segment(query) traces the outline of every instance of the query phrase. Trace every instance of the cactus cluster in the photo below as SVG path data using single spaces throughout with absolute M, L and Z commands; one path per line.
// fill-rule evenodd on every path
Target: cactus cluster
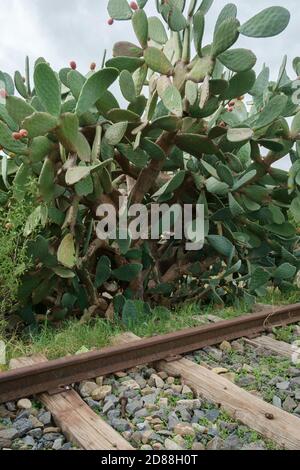
M 72 313 L 89 317 L 93 315 L 123 315 L 123 320 L 135 318 L 141 310 L 149 313 L 148 304 L 172 305 L 191 299 L 219 303 L 242 299 L 250 304 L 272 284 L 281 289 L 289 289 L 300 266 L 299 238 L 296 226 L 300 221 L 300 108 L 294 98 L 294 80 L 287 76 L 285 58 L 276 82 L 270 81 L 267 65 L 257 76 L 254 70 L 257 58 L 251 50 L 235 47 L 240 35 L 259 38 L 275 36 L 287 27 L 291 14 L 283 7 L 271 7 L 259 13 L 244 24 L 239 23 L 236 5 L 227 4 L 220 13 L 209 44 L 204 43 L 206 17 L 213 1 L 181 0 L 156 0 L 158 16 L 147 17 L 147 1 L 108 0 L 109 21 L 131 21 L 137 39 L 136 44 L 125 41 L 114 44 L 113 55 L 99 70 L 94 62 L 86 76 L 79 72 L 75 62 L 56 73 L 42 57 L 35 62 L 33 73 L 34 87 L 30 82 L 29 64 L 26 60 L 26 79 L 17 71 L 13 80 L 7 73 L 0 73 L 0 79 L 5 85 L 5 104 L 0 104 L 0 137 L 2 169 L 0 200 L 3 207 L 7 202 L 6 193 L 8 188 L 19 201 L 26 198 L 26 188 L 32 179 L 38 180 L 39 192 L 35 209 L 28 219 L 24 231 L 32 264 L 19 289 L 19 311 L 45 313 L 58 320 Z M 205 208 L 205 246 L 199 252 L 186 252 L 184 240 L 132 241 L 129 233 L 126 240 L 101 241 L 96 236 L 97 208 L 102 202 L 117 205 L 121 195 L 128 195 L 130 204 L 160 202 L 184 204 L 203 204 Z M 289 173 L 275 168 L 273 164 L 290 154 L 292 167 Z M 109 89 L 112 84 L 118 84 L 123 97 L 122 107 Z M 300 58 L 295 58 L 294 65 L 296 76 L 300 76 Z

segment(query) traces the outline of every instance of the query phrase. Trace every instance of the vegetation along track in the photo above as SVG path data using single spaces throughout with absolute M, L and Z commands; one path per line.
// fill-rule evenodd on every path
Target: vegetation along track
M 0 374 L 1 405 L 0 446 L 18 448 L 56 448 L 77 446 L 86 449 L 119 449 L 170 450 L 191 449 L 195 450 L 214 449 L 261 449 L 272 448 L 300 449 L 300 369 L 293 361 L 295 350 L 294 343 L 299 335 L 299 304 L 265 312 L 249 316 L 181 332 L 189 339 L 196 330 L 198 337 L 198 348 L 194 341 L 185 347 L 190 353 L 184 358 L 178 356 L 178 345 L 175 340 L 173 351 L 154 362 L 154 366 L 145 365 L 145 356 L 138 358 L 140 349 L 157 339 L 143 340 L 129 333 L 118 338 L 116 347 L 78 357 L 82 360 L 97 355 L 136 350 L 135 364 L 128 363 L 117 370 L 113 368 L 100 376 L 96 367 L 94 373 L 86 368 L 85 377 L 69 382 L 77 385 L 63 390 L 45 389 L 37 398 L 37 406 L 24 401 L 24 397 L 28 396 L 25 377 L 31 380 L 31 372 L 41 370 L 42 377 L 46 368 L 55 364 L 57 370 L 72 358 L 49 362 L 42 356 L 11 361 L 12 371 Z M 14 398 L 7 398 L 7 392 L 3 393 L 8 379 Z M 45 407 L 50 413 L 46 426 L 39 418 L 45 411 Z M 25 386 L 23 392 L 18 389 L 21 377 Z M 158 337 L 158 342 L 166 339 L 167 337 Z M 10 400 L 23 399 L 15 403 Z M 263 330 L 266 336 L 259 336 Z M 51 422 L 51 418 L 56 424 L 57 428 Z

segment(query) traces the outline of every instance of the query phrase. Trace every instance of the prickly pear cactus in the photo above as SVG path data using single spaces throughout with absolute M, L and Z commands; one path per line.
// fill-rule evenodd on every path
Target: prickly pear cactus
M 294 80 L 287 76 L 285 59 L 276 82 L 269 82 L 269 69 L 265 66 L 257 76 L 254 70 L 257 58 L 252 51 L 238 47 L 239 36 L 270 37 L 281 33 L 288 25 L 291 14 L 283 7 L 268 8 L 242 24 L 237 17 L 237 8 L 232 4 L 226 5 L 217 19 L 214 31 L 210 31 L 210 44 L 204 42 L 206 17 L 213 2 L 192 0 L 188 6 L 184 0 L 156 0 L 158 17 L 147 17 L 147 0 L 129 3 L 125 0 L 108 0 L 109 25 L 119 20 L 130 21 L 136 36 L 136 44 L 121 40 L 113 46 L 113 54 L 99 70 L 94 62 L 86 75 L 79 72 L 75 62 L 56 73 L 42 57 L 35 62 L 31 85 L 28 61 L 25 80 L 18 71 L 13 80 L 7 73 L 0 73 L 4 97 L 0 109 L 0 136 L 2 171 L 0 201 L 6 205 L 5 191 L 12 186 L 15 198 L 25 198 L 27 184 L 33 179 L 38 181 L 39 193 L 34 211 L 28 219 L 24 231 L 33 263 L 19 290 L 20 314 L 29 311 L 47 313 L 52 319 L 60 320 L 73 313 L 87 317 L 94 315 L 123 315 L 124 322 L 150 311 L 143 302 L 171 306 L 189 299 L 220 303 L 242 300 L 251 303 L 271 285 L 284 289 L 291 287 L 299 266 L 300 256 L 296 223 L 300 223 L 300 107 Z M 205 208 L 205 243 L 203 249 L 195 252 L 185 251 L 185 240 L 165 239 L 133 242 L 129 235 L 105 242 L 96 236 L 97 208 L 102 203 L 110 203 L 118 207 L 119 196 L 129 196 L 129 203 L 152 203 L 203 204 Z M 277 169 L 274 165 L 289 154 L 293 163 L 290 172 Z M 113 84 L 120 87 L 120 103 L 109 89 Z M 300 76 L 300 58 L 295 58 L 294 65 L 296 76 Z

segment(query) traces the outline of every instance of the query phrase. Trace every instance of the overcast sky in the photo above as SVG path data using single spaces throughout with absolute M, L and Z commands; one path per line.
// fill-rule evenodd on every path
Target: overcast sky
M 24 58 L 27 54 L 33 60 L 41 56 L 45 57 L 55 69 L 67 66 L 70 60 L 76 60 L 79 70 L 85 72 L 93 61 L 101 63 L 104 48 L 108 49 L 109 56 L 113 45 L 117 40 L 135 40 L 130 22 L 117 22 L 111 27 L 107 25 L 107 0 L 0 0 L 1 45 L 0 50 L 0 70 L 12 73 L 17 69 L 24 71 Z M 283 57 L 287 52 L 290 64 L 295 56 L 300 55 L 300 44 L 298 40 L 300 23 L 299 0 L 262 0 L 256 1 L 240 0 L 234 2 L 238 7 L 238 18 L 242 23 L 264 8 L 275 5 L 283 5 L 290 10 L 292 16 L 290 24 L 285 32 L 278 37 L 261 40 L 241 37 L 238 43 L 240 47 L 251 48 L 258 56 L 257 70 L 259 70 L 264 62 L 271 67 L 273 78 L 276 78 Z M 206 41 L 210 42 L 216 18 L 220 10 L 229 1 L 221 0 L 215 0 L 214 4 L 207 17 Z M 149 0 L 147 10 L 151 14 L 155 14 L 155 0 Z

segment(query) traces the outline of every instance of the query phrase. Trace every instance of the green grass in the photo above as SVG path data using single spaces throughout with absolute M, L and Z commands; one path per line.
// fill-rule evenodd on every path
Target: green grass
M 69 320 L 56 327 L 49 324 L 41 325 L 38 332 L 21 336 L 13 335 L 7 344 L 7 358 L 10 358 L 41 353 L 49 359 L 53 359 L 76 353 L 83 348 L 89 350 L 106 346 L 110 344 L 113 337 L 125 331 L 125 326 L 118 322 L 111 324 L 102 319 L 94 319 L 89 323 L 83 324 L 76 320 Z M 147 321 L 143 320 L 133 325 L 131 331 L 142 338 L 177 331 L 185 328 L 199 326 L 204 316 L 208 314 L 212 314 L 224 319 L 233 318 L 248 313 L 246 306 L 231 307 L 215 310 L 213 306 L 203 307 L 193 304 L 186 304 L 171 312 L 164 308 L 156 308 Z M 299 300 L 299 290 L 291 293 L 289 297 L 283 296 L 276 292 L 271 292 L 260 302 L 277 305 L 291 303 Z
M 121 329 L 101 319 L 97 319 L 89 324 L 83 324 L 74 320 L 67 321 L 58 328 L 53 327 L 48 325 L 42 326 L 38 332 L 22 338 L 14 337 L 7 343 L 7 353 L 8 359 L 15 357 L 25 356 L 29 355 L 42 353 L 49 359 L 53 359 L 76 353 L 84 347 L 89 350 L 106 346 L 110 343 L 112 337 L 120 333 Z
M 278 341 L 282 341 L 288 343 L 292 343 L 295 334 L 294 331 L 294 325 L 289 325 L 289 326 L 281 328 L 275 328 L 273 332 L 275 336 Z
M 13 194 L 7 193 L 8 200 L 5 206 L 0 206 L 0 331 L 4 331 L 6 324 L 4 316 L 7 312 L 13 311 L 18 302 L 18 290 L 21 279 L 25 272 L 30 268 L 31 262 L 26 250 L 27 243 L 30 238 L 25 239 L 23 233 L 28 218 L 35 208 L 35 196 L 37 189 L 37 185 L 35 181 L 30 181 L 26 188 L 26 196 L 21 201 L 14 199 Z

